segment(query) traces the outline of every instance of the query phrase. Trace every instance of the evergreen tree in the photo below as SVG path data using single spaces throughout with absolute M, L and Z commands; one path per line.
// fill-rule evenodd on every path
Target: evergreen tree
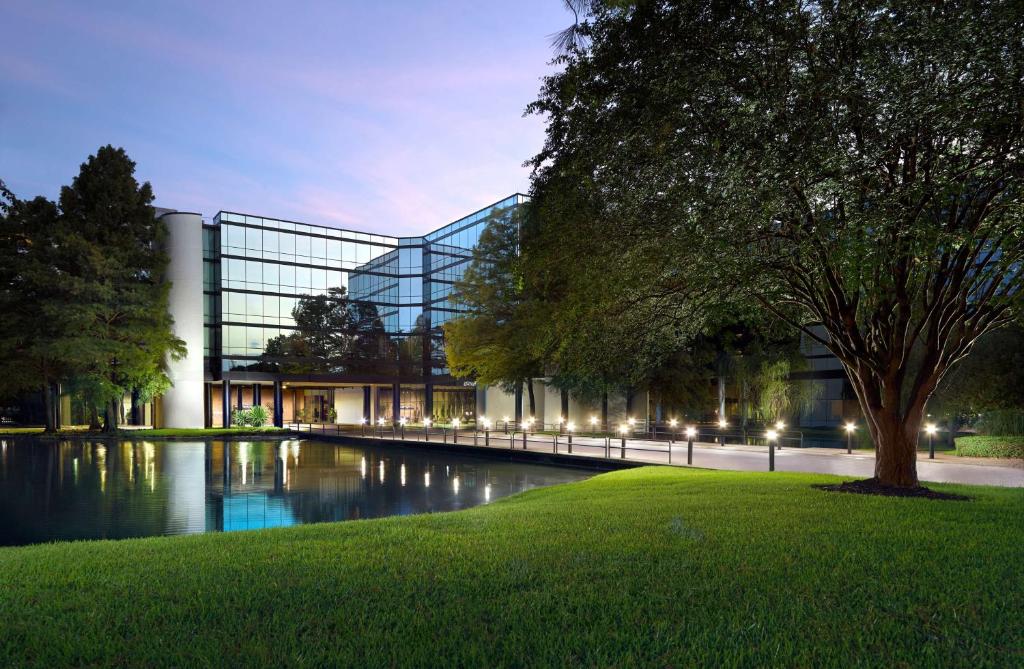
M 79 175 L 61 191 L 60 201 L 64 249 L 68 262 L 69 279 L 75 286 L 75 329 L 68 334 L 78 379 L 100 403 L 107 431 L 115 429 L 122 417 L 123 397 L 134 389 L 144 389 L 148 393 L 166 387 L 165 365 L 168 356 L 178 357 L 186 354 L 184 343 L 173 335 L 168 306 L 170 284 L 163 279 L 169 259 L 165 249 L 166 226 L 155 217 L 150 183 L 139 184 L 134 177 L 135 164 L 121 148 L 103 146 L 81 166 Z
M 0 395 L 9 396 L 38 391 L 43 399 L 46 419 L 45 428 L 48 432 L 58 429 L 54 404 L 60 384 L 73 368 L 71 352 L 73 348 L 68 332 L 74 325 L 78 306 L 74 301 L 74 284 L 68 280 L 62 266 L 62 244 L 57 205 L 43 197 L 21 202 L 0 181 L 0 313 L 4 314 L 0 327 Z

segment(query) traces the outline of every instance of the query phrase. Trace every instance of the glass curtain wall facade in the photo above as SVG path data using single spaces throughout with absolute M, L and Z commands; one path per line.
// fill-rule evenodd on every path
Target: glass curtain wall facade
M 472 395 L 472 389 L 451 378 L 444 356 L 443 325 L 461 310 L 451 299 L 455 283 L 462 277 L 483 229 L 496 216 L 509 215 L 527 200 L 518 193 L 421 237 L 398 238 L 223 211 L 204 227 L 204 294 L 205 352 L 208 381 L 279 381 L 400 385 L 418 388 L 419 397 L 402 387 L 400 403 L 415 420 L 431 414 L 433 388 Z M 445 397 L 445 405 L 459 407 L 462 414 L 472 410 L 469 399 Z

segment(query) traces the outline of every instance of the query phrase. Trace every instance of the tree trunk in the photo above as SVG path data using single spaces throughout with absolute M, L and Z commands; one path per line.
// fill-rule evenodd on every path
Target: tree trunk
M 44 431 L 48 433 L 57 431 L 56 420 L 56 415 L 54 403 L 54 396 L 53 387 L 49 384 L 45 384 L 42 389 L 44 406 L 45 422 Z
M 916 466 L 919 420 L 911 426 L 907 420 L 900 422 L 887 411 L 881 410 L 878 416 L 872 416 L 869 420 L 870 430 L 876 445 L 876 455 L 875 476 L 880 484 L 908 488 L 918 487 L 919 483 Z
M 530 417 L 536 418 L 535 394 L 533 385 L 532 378 L 527 379 L 526 383 L 528 394 L 530 410 Z
M 104 431 L 110 433 L 116 431 L 118 426 L 118 416 L 119 412 L 118 401 L 109 401 L 105 409 L 105 418 Z
M 90 404 L 89 411 L 89 429 L 95 431 L 101 429 L 101 425 L 99 417 L 97 408 Z

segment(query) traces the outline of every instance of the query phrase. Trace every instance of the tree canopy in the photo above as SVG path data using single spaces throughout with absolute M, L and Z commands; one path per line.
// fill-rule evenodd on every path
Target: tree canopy
M 547 253 L 530 254 L 549 271 L 556 266 L 573 268 L 561 272 L 553 330 L 581 328 L 609 339 L 591 366 L 609 364 L 616 340 L 635 349 L 648 340 L 654 352 L 710 326 L 724 314 L 759 309 L 830 348 L 846 369 L 878 453 L 876 476 L 884 485 L 917 486 L 915 447 L 926 402 L 944 376 L 982 334 L 1008 323 L 1020 306 L 1024 231 L 1020 198 L 1024 102 L 1024 28 L 1021 6 L 1012 2 L 689 2 L 586 3 L 572 40 L 530 111 L 547 116 L 547 143 L 534 159 L 533 214 Z M 622 323 L 618 328 L 591 327 L 592 323 Z
M 108 430 L 118 426 L 124 394 L 135 391 L 145 397 L 158 394 L 170 384 L 165 371 L 167 358 L 185 356 L 184 343 L 173 335 L 168 299 L 170 285 L 163 276 L 169 259 L 165 249 L 166 225 L 154 216 L 152 189 L 148 183 L 139 184 L 134 176 L 135 164 L 122 149 L 104 145 L 84 163 L 70 185 L 62 188 L 58 205 L 41 198 L 23 203 L 9 193 L 3 224 L 3 306 L 7 315 L 0 340 L 0 376 L 8 389 L 44 388 L 49 428 L 54 429 L 50 386 L 64 382 L 105 417 Z

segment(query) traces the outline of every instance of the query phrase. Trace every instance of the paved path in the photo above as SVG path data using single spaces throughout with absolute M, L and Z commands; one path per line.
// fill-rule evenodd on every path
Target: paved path
M 967 462 L 957 462 L 950 456 L 939 456 L 933 461 L 924 454 L 918 458 L 918 474 L 922 481 L 1017 487 L 1024 487 L 1024 466 L 1012 466 L 1001 460 L 998 464 L 983 464 L 972 458 Z M 787 448 L 775 450 L 775 470 L 780 471 L 818 473 L 867 478 L 873 475 L 875 458 L 871 452 L 859 451 L 849 454 L 840 449 L 808 448 Z M 760 446 L 695 443 L 693 449 L 693 466 L 714 469 L 746 471 L 768 471 L 769 461 L 767 446 Z M 573 440 L 572 455 L 589 459 L 623 459 L 621 438 L 606 439 L 577 436 Z M 632 462 L 658 464 L 669 464 L 668 442 L 637 439 L 626 439 L 625 459 Z M 509 450 L 510 446 L 509 436 L 499 432 L 490 433 L 489 446 L 485 446 L 485 434 L 459 432 L 458 445 L 486 449 Z M 531 435 L 526 442 L 527 451 L 555 453 L 554 437 L 547 435 Z M 360 430 L 342 430 L 303 425 L 299 431 L 362 439 Z M 685 465 L 687 457 L 686 442 L 675 442 L 671 450 L 671 465 Z M 452 431 L 430 431 L 430 443 L 454 443 Z M 423 431 L 409 429 L 404 441 L 422 445 L 424 441 Z M 568 455 L 567 438 L 563 435 L 558 438 L 557 454 Z M 401 436 L 388 429 L 383 432 L 384 441 L 402 442 Z M 522 434 L 518 433 L 513 443 L 516 450 L 523 450 Z M 368 427 L 364 434 L 367 440 L 378 440 Z

